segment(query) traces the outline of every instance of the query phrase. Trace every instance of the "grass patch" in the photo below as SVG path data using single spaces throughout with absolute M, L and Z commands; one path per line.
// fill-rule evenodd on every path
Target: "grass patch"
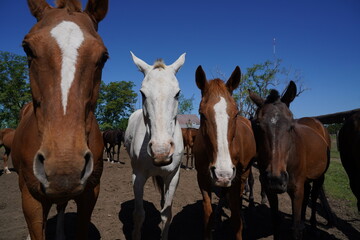
M 348 177 L 339 159 L 332 159 L 330 163 L 328 171 L 326 172 L 325 179 L 324 187 L 327 194 L 334 198 L 342 201 L 348 206 L 352 208 L 356 209 L 356 199 L 352 192 L 350 188 Z

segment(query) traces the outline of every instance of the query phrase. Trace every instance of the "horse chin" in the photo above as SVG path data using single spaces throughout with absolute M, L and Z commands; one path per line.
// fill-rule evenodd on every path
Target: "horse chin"
M 42 184 L 41 183 L 40 188 L 41 193 L 53 201 L 59 204 L 60 203 L 67 202 L 68 200 L 73 198 L 79 195 L 84 191 L 85 185 L 81 184 L 75 187 L 70 190 L 65 190 L 67 191 L 56 189 L 57 188 L 46 187 Z
M 281 194 L 287 192 L 287 184 L 282 184 L 284 185 L 269 185 L 266 187 L 270 193 L 271 192 L 277 194 Z
M 222 181 L 214 180 L 213 182 L 214 186 L 219 187 L 224 187 L 228 188 L 226 187 L 231 187 L 232 183 L 232 181 Z

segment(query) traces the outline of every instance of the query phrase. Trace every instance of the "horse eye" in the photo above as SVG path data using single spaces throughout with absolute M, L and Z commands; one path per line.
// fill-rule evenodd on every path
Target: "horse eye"
M 109 59 L 109 55 L 108 52 L 104 52 L 97 63 L 97 65 L 103 67 L 108 59 Z
M 181 90 L 179 90 L 175 96 L 175 99 L 178 100 L 179 100 Z
M 30 47 L 29 43 L 28 43 L 24 41 L 23 40 L 22 45 L 23 49 L 27 56 L 29 61 L 33 58 L 35 58 L 36 57 L 34 53 Z

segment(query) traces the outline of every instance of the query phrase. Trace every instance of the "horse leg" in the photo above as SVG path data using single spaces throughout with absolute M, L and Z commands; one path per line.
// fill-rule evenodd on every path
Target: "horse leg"
M 164 198 L 164 203 L 162 207 L 161 213 L 162 227 L 162 240 L 167 240 L 168 238 L 168 234 L 169 228 L 172 218 L 172 205 L 173 199 L 176 189 L 178 185 L 179 179 L 180 168 L 178 168 L 173 176 L 173 174 L 169 175 L 165 181 L 165 196 L 162 196 L 163 200 Z M 164 195 L 164 192 L 162 192 L 162 195 Z
M 67 205 L 67 203 L 63 204 L 61 204 L 57 205 L 57 213 L 56 230 L 56 240 L 64 240 L 66 239 L 65 234 L 65 209 Z
M 10 174 L 11 172 L 8 168 L 8 159 L 10 155 L 10 149 L 5 147 L 5 152 L 3 157 L 4 165 L 4 171 L 6 174 Z
M 333 213 L 331 209 L 328 201 L 324 191 L 323 186 L 320 189 L 319 193 L 319 197 L 322 205 L 327 216 L 328 223 L 327 224 L 328 227 L 332 227 L 332 226 L 336 225 L 336 217 L 334 213 Z
M 306 219 L 306 211 L 308 204 L 310 195 L 311 187 L 310 183 L 309 182 L 305 182 L 304 185 L 304 197 L 302 206 L 301 217 L 302 221 L 305 221 Z M 315 206 L 312 206 L 312 208 L 313 210 Z
M 213 227 L 214 214 L 213 214 L 211 202 L 211 180 L 204 174 L 199 174 L 199 171 L 197 174 L 197 178 L 199 186 L 203 199 L 204 222 L 204 239 L 207 240 L 212 239 L 211 231 Z
M 92 213 L 98 197 L 100 189 L 100 183 L 93 188 L 90 187 L 85 189 L 83 193 L 77 198 L 76 197 L 75 201 L 77 205 L 77 220 L 76 235 L 76 239 L 80 239 L 83 240 L 88 239 L 89 225 L 90 227 L 91 217 Z
M 186 169 L 189 169 L 188 160 L 189 162 L 189 150 L 190 152 L 189 148 L 190 150 L 189 146 L 186 146 Z
M 107 161 L 110 162 L 110 144 L 109 146 L 107 142 L 105 145 L 105 148 L 107 156 Z
M 260 184 L 261 190 L 261 204 L 264 205 L 265 205 L 267 201 L 267 197 L 266 193 L 262 184 Z
M 296 240 L 301 240 L 303 235 L 304 223 L 301 218 L 302 210 L 302 206 L 304 199 L 304 183 L 300 184 L 297 184 L 294 189 L 295 190 L 289 191 L 289 194 L 292 202 L 293 222 L 293 238 Z
M 280 221 L 281 221 L 278 209 L 278 197 L 276 193 L 272 193 L 268 192 L 265 194 L 267 195 L 271 210 L 271 214 L 272 218 L 274 235 L 274 240 L 279 240 L 280 238 Z
M 132 176 L 133 180 L 133 188 L 135 200 L 135 203 L 133 215 L 134 226 L 132 234 L 132 239 L 135 240 L 140 240 L 141 238 L 141 230 L 145 217 L 145 211 L 143 205 L 143 198 L 144 186 L 146 182 L 146 178 L 140 174 L 135 174 L 135 172 Z
M 120 142 L 117 146 L 117 163 L 121 162 L 119 161 L 120 149 L 121 144 Z
M 42 203 L 33 198 L 28 189 L 25 183 L 22 178 L 21 174 L 20 172 L 19 181 L 19 185 L 21 190 L 22 200 L 22 206 L 25 218 L 28 228 L 30 236 L 32 240 L 41 240 L 45 239 L 46 222 L 49 211 L 51 207 L 51 203 Z
M 254 207 L 254 197 L 253 192 L 254 182 L 254 178 L 252 170 L 252 167 L 250 167 L 249 170 L 249 174 L 247 182 L 247 184 L 246 184 L 249 190 L 249 207 Z
M 315 228 L 316 228 L 317 221 L 316 218 L 316 203 L 321 191 L 323 190 L 322 188 L 324 181 L 324 175 L 320 177 L 320 178 L 313 181 L 313 187 L 311 193 L 312 209 L 310 221 L 312 227 Z

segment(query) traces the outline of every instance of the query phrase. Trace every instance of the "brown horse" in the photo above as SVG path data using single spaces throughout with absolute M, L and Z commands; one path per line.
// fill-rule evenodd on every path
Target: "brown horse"
M 313 211 L 311 219 L 312 226 L 316 226 L 315 211 L 315 204 L 322 187 L 324 180 L 324 176 L 329 164 L 330 137 L 327 131 L 319 121 L 313 118 L 304 118 L 295 120 L 289 108 L 290 104 L 296 96 L 296 87 L 295 83 L 291 81 L 284 95 L 280 98 L 279 94 L 276 90 L 272 90 L 266 100 L 262 98 L 250 90 L 250 98 L 258 107 L 256 114 L 253 120 L 253 127 L 257 145 L 258 155 L 257 159 L 260 172 L 260 179 L 264 187 L 271 207 L 274 226 L 274 239 L 279 239 L 279 228 L 278 201 L 277 194 L 281 193 L 288 192 L 292 202 L 293 216 L 293 233 L 295 239 L 301 239 L 304 225 L 305 212 L 310 193 L 310 187 L 309 183 L 313 182 L 311 193 L 313 205 Z
M 114 156 L 115 152 L 115 146 L 117 146 L 117 163 L 122 163 L 124 162 L 120 162 L 119 159 L 121 143 L 124 143 L 124 136 L 125 132 L 119 129 L 116 129 L 112 130 L 107 130 L 103 132 L 103 140 L 105 148 L 107 155 L 107 160 L 113 163 L 114 162 L 115 162 Z
M 244 184 L 248 176 L 249 170 L 248 166 L 251 160 L 256 155 L 255 141 L 251 126 L 250 121 L 238 115 L 238 111 L 236 103 L 232 96 L 232 92 L 239 84 L 241 75 L 240 68 L 237 66 L 231 76 L 226 83 L 219 79 L 208 81 L 202 68 L 199 66 L 196 71 L 196 83 L 202 94 L 202 98 L 199 109 L 200 117 L 200 128 L 194 144 L 195 162 L 198 183 L 203 197 L 204 221 L 204 239 L 211 239 L 211 231 L 213 226 L 214 218 L 211 202 L 211 193 L 213 187 L 219 187 L 225 192 L 228 199 L 231 212 L 231 220 L 235 234 L 236 239 L 242 239 L 242 222 L 241 217 L 242 199 L 242 195 L 244 188 Z
M 77 205 L 77 212 L 76 239 L 87 239 L 88 231 L 92 212 L 99 194 L 100 180 L 103 168 L 102 156 L 103 152 L 103 143 L 100 131 L 94 114 L 100 83 L 103 66 L 108 56 L 107 50 L 97 32 L 98 24 L 105 16 L 108 8 L 108 0 L 88 1 L 86 9 L 82 11 L 80 2 L 73 0 L 60 0 L 56 2 L 57 7 L 52 7 L 44 0 L 27 0 L 30 10 L 37 22 L 23 40 L 23 47 L 28 57 L 32 101 L 22 112 L 21 120 L 15 133 L 13 144 L 12 155 L 14 165 L 19 174 L 19 186 L 22 197 L 22 206 L 31 239 L 45 239 L 45 233 L 47 217 L 52 204 L 56 204 L 58 212 L 57 218 L 56 239 L 64 239 L 64 218 L 65 208 L 69 199 L 74 199 Z
M 359 213 L 360 211 L 360 173 L 359 175 L 360 167 L 360 112 L 354 114 L 346 120 L 344 124 L 340 130 L 338 136 L 338 144 L 342 163 L 346 171 L 350 181 L 350 186 L 352 191 L 357 199 L 357 205 Z
M 182 133 L 184 145 L 184 147 L 186 154 L 186 163 L 185 168 L 188 169 L 193 169 L 194 167 L 194 159 L 193 148 L 196 136 L 198 133 L 198 129 L 194 128 L 182 128 Z M 190 168 L 189 165 L 189 157 L 190 159 Z
M 8 174 L 12 173 L 11 172 L 8 167 L 8 159 L 10 155 L 12 143 L 14 137 L 15 129 L 7 128 L 0 130 L 0 147 L 3 146 L 4 146 L 5 150 L 3 157 L 4 165 L 4 173 Z

